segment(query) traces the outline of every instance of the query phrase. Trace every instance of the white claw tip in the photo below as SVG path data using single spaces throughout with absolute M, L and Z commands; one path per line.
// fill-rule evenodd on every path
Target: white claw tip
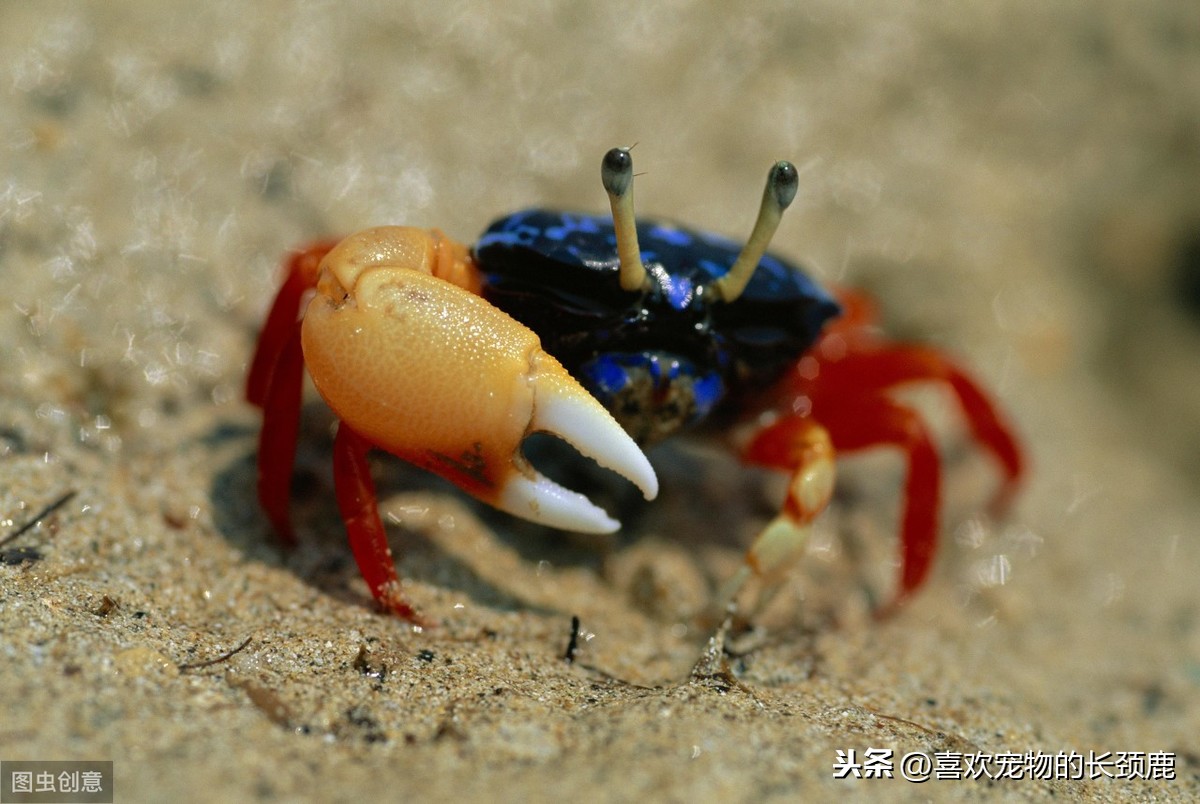
M 530 380 L 534 400 L 528 430 L 546 432 L 564 440 L 585 456 L 634 483 L 647 499 L 653 499 L 658 493 L 658 482 L 654 470 L 641 450 L 604 407 L 594 398 L 551 356 L 539 350 L 532 355 Z M 523 465 L 521 474 L 508 481 L 494 505 L 517 516 L 558 528 L 595 533 L 614 532 L 620 525 L 584 496 L 562 487 Z
M 584 496 L 569 490 L 540 474 L 533 477 L 516 476 L 505 485 L 496 503 L 496 507 L 516 516 L 551 527 L 585 533 L 605 534 L 615 532 L 621 524 Z
M 557 393 L 538 396 L 532 422 L 534 429 L 545 431 L 564 439 L 584 455 L 595 460 L 598 464 L 623 476 L 639 488 L 647 500 L 653 500 L 658 494 L 658 480 L 653 468 L 644 454 L 635 442 L 594 398 L 587 394 L 569 395 Z

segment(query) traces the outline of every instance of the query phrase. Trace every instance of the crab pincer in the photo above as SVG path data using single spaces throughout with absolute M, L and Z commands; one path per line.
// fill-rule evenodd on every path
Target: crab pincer
M 415 614 L 401 594 L 367 465 L 366 453 L 373 445 L 443 477 L 479 499 L 516 516 L 553 527 L 593 533 L 613 532 L 620 524 L 587 499 L 538 473 L 521 453 L 521 441 L 534 430 L 555 434 L 601 465 L 631 480 L 649 500 L 657 494 L 657 478 L 645 455 L 605 409 L 542 348 L 535 333 L 477 296 L 477 275 L 466 249 L 436 232 L 406 227 L 381 227 L 363 231 L 340 242 L 321 258 L 315 278 L 315 293 L 304 314 L 302 326 L 296 326 L 303 353 L 303 364 L 261 357 L 267 386 L 291 386 L 290 374 L 306 365 L 319 392 L 341 419 L 335 445 L 335 485 L 356 560 L 376 599 L 391 611 L 414 620 Z M 260 497 L 281 532 L 289 530 L 286 481 L 292 467 L 266 462 L 260 464 Z M 296 412 L 273 405 L 268 392 L 263 440 L 270 439 L 273 425 L 294 432 Z M 277 338 L 281 355 L 294 348 L 289 336 Z

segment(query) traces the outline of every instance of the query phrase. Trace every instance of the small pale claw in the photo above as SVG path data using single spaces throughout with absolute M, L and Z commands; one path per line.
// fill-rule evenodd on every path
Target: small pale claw
M 567 489 L 535 471 L 533 478 L 520 474 L 513 475 L 504 485 L 494 503 L 495 507 L 513 515 L 550 527 L 584 533 L 610 534 L 619 528 L 620 523 L 608 516 L 606 512 L 595 505 L 585 496 Z

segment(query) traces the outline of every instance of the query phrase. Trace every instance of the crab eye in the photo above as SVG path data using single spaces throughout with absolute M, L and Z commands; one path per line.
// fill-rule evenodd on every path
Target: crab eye
M 632 160 L 628 148 L 618 148 L 608 150 L 603 159 L 601 169 L 602 182 L 607 193 L 613 196 L 623 196 L 632 182 L 633 175 L 632 168 Z
M 768 177 L 767 188 L 774 195 L 775 199 L 781 210 L 789 207 L 795 197 L 798 187 L 798 172 L 794 165 L 787 161 L 779 161 L 772 167 Z

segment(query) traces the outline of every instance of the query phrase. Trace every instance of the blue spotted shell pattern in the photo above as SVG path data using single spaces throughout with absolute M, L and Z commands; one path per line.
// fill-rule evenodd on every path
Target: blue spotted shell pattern
M 473 251 L 483 278 L 483 297 L 539 334 L 544 349 L 557 358 L 613 415 L 634 439 L 644 444 L 660 440 L 680 428 L 696 424 L 778 379 L 813 343 L 825 322 L 841 312 L 835 300 L 796 266 L 770 253 L 763 257 L 741 297 L 727 304 L 712 293 L 711 283 L 729 271 L 742 246 L 726 238 L 651 219 L 637 220 L 640 252 L 650 279 L 645 289 L 631 292 L 620 288 L 616 241 L 611 216 L 528 209 L 494 221 L 477 241 Z

